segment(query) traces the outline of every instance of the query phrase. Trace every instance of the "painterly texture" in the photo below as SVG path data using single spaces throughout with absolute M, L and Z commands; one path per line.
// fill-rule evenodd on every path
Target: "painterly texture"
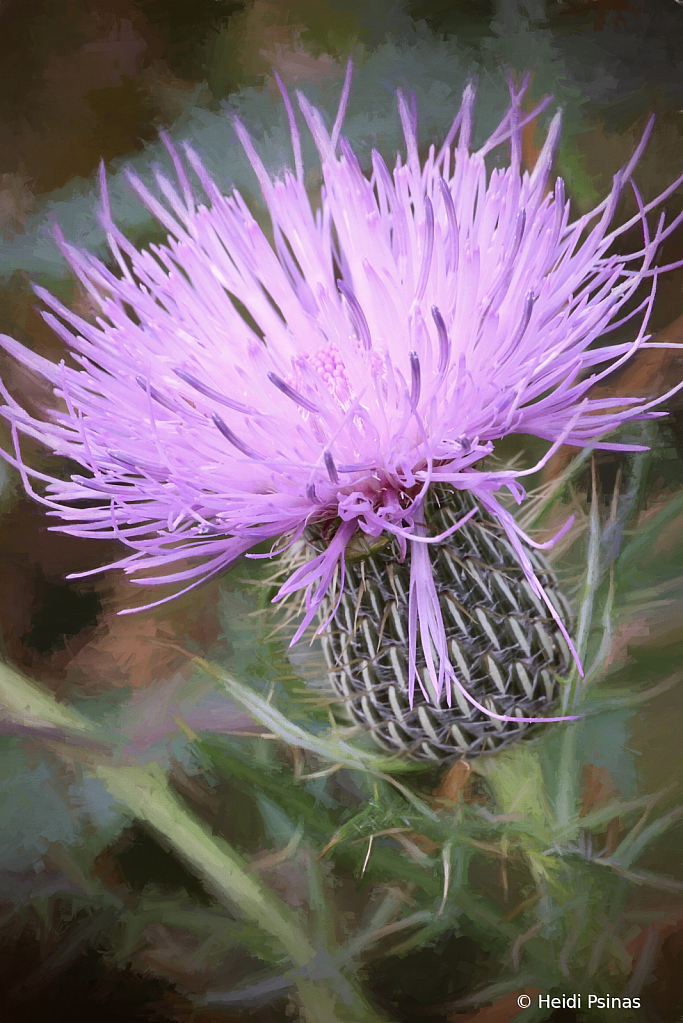
M 139 251 L 118 230 L 111 217 L 102 173 L 102 216 L 115 266 L 61 242 L 95 314 L 88 321 L 39 288 L 47 319 L 70 348 L 76 367 L 48 362 L 5 336 L 0 341 L 6 350 L 52 383 L 61 406 L 39 421 L 26 413 L 5 389 L 2 413 L 12 424 L 15 452 L 5 457 L 21 469 L 26 487 L 61 520 L 57 528 L 77 536 L 119 538 L 131 551 L 116 564 L 140 582 L 191 589 L 264 540 L 297 539 L 311 523 L 339 521 L 327 548 L 283 583 L 278 598 L 305 587 L 307 612 L 295 639 L 308 627 L 330 587 L 343 587 L 345 549 L 357 530 L 373 538 L 387 531 L 412 547 L 409 628 L 412 695 L 418 632 L 437 698 L 462 685 L 450 663 L 429 555 L 430 536 L 424 521 L 424 497 L 435 482 L 471 492 L 477 504 L 449 533 L 481 509 L 500 522 L 532 588 L 567 633 L 535 574 L 525 545 L 534 545 L 496 494 L 506 488 L 518 503 L 526 496 L 520 480 L 538 469 L 562 443 L 638 451 L 604 436 L 625 421 L 663 415 L 651 409 L 662 399 L 588 398 L 592 386 L 648 343 L 647 325 L 657 280 L 656 251 L 682 218 L 649 227 L 647 217 L 680 183 L 680 179 L 645 206 L 631 176 L 649 135 L 649 125 L 630 163 L 615 176 L 611 193 L 589 213 L 572 221 L 561 177 L 550 183 L 561 118 L 555 114 L 532 174 L 521 170 L 521 131 L 547 104 L 522 112 L 526 82 L 510 89 L 511 105 L 497 129 L 477 152 L 470 149 L 475 96 L 471 85 L 441 146 L 419 160 L 416 111 L 401 93 L 398 100 L 407 151 L 391 172 L 376 152 L 368 178 L 341 132 L 352 77 L 350 64 L 336 119 L 329 132 L 319 111 L 298 95 L 300 110 L 318 148 L 323 184 L 318 205 L 307 190 L 296 114 L 284 88 L 295 167 L 274 178 L 264 167 L 242 123 L 234 126 L 260 185 L 271 223 L 272 243 L 239 192 L 223 195 L 188 144 L 183 157 L 169 144 L 178 184 L 158 171 L 156 196 L 131 172 L 130 185 L 169 235 L 166 244 Z M 532 468 L 493 470 L 481 462 L 510 433 L 531 434 L 553 442 L 546 457 Z M 87 471 L 59 480 L 36 472 L 23 463 L 20 434 L 31 436 Z M 619 195 L 628 184 L 635 192 L 640 214 L 615 229 L 612 224 Z M 632 343 L 598 346 L 594 343 L 638 313 L 642 315 Z M 615 241 L 640 220 L 643 246 L 628 255 L 612 252 Z M 508 167 L 489 169 L 485 158 L 499 148 L 511 154 Z M 621 313 L 644 281 L 652 286 L 635 312 Z M 209 201 L 198 199 L 192 171 Z

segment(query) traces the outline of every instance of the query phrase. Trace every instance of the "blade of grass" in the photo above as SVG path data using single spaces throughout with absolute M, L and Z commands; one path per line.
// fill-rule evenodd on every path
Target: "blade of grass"
M 629 868 L 642 854 L 646 848 L 653 840 L 664 832 L 683 815 L 683 807 L 678 807 L 640 830 L 634 827 L 624 839 L 610 858 L 611 862 L 625 869 Z
M 166 773 L 159 765 L 119 766 L 109 757 L 91 755 L 83 766 L 102 781 L 116 801 L 151 831 L 163 846 L 170 849 L 192 869 L 219 901 L 247 919 L 253 921 L 284 950 L 294 966 L 293 974 L 304 1017 L 312 1023 L 379 1023 L 380 1018 L 368 1004 L 359 988 L 330 963 L 324 977 L 313 982 L 307 974 L 307 968 L 319 958 L 319 952 L 287 905 L 246 868 L 246 862 L 225 840 L 211 834 L 210 828 L 190 812 L 170 786 Z M 38 724 L 55 724 L 64 729 L 80 731 L 86 727 L 97 734 L 97 729 L 70 708 L 58 705 L 52 696 L 5 665 L 0 665 L 0 700 L 13 716 L 29 715 Z
M 292 722 L 250 687 L 239 682 L 218 666 L 190 654 L 194 663 L 202 670 L 221 681 L 233 699 L 258 721 L 291 746 L 306 749 L 325 759 L 357 770 L 368 771 L 378 774 L 380 770 L 410 771 L 414 769 L 410 764 L 378 754 L 369 753 L 350 745 L 339 738 L 331 731 L 322 736 L 314 735 Z

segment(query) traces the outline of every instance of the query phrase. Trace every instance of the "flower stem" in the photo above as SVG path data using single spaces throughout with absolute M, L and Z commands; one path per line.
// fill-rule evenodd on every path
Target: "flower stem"
M 209 891 L 233 912 L 253 921 L 280 944 L 294 965 L 295 980 L 304 1017 L 312 1023 L 377 1023 L 382 1019 L 369 1006 L 358 988 L 339 972 L 330 961 L 323 978 L 308 979 L 307 972 L 321 959 L 321 951 L 313 947 L 307 935 L 284 902 L 259 883 L 252 874 L 245 872 L 246 862 L 223 838 L 212 835 L 206 825 L 189 812 L 170 787 L 164 772 L 157 764 L 143 769 L 135 767 L 112 767 L 98 766 L 95 772 L 113 796 L 127 807 L 128 811 L 153 832 L 162 845 L 169 847 L 201 878 Z
M 51 694 L 21 676 L 6 665 L 0 664 L 0 703 L 13 720 L 48 729 L 48 742 L 54 730 L 69 747 L 69 755 L 80 760 L 82 766 L 102 781 L 114 799 L 153 833 L 162 846 L 170 849 L 200 877 L 209 891 L 234 914 L 252 921 L 275 941 L 278 955 L 284 952 L 292 964 L 291 979 L 297 990 L 301 1018 L 308 1023 L 381 1023 L 382 1017 L 373 1010 L 354 981 L 342 973 L 327 950 L 314 947 L 300 922 L 281 899 L 249 873 L 241 856 L 222 838 L 212 835 L 209 828 L 188 809 L 170 787 L 165 771 L 157 764 L 145 766 L 115 764 L 103 741 L 99 743 L 100 751 L 94 750 L 92 745 L 82 748 L 72 741 L 85 733 L 94 738 L 105 739 L 105 733 L 67 705 L 57 704 Z

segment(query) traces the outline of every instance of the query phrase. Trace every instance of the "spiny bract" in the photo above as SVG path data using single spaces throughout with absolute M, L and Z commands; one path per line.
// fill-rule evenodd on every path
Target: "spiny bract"
M 359 552 L 347 552 L 346 580 L 340 603 L 320 639 L 332 686 L 352 722 L 365 727 L 381 748 L 418 760 L 442 761 L 464 756 L 470 758 L 514 743 L 528 734 L 534 722 L 550 720 L 547 715 L 559 698 L 560 680 L 570 669 L 571 655 L 561 630 L 531 587 L 503 531 L 490 516 L 479 514 L 437 546 L 432 556 L 435 585 L 445 629 L 449 655 L 469 698 L 455 687 L 451 706 L 436 705 L 423 651 L 417 650 L 417 669 L 423 685 L 409 700 L 409 665 L 407 631 L 410 595 L 410 553 L 401 561 L 395 539 Z M 443 532 L 473 506 L 474 498 L 465 492 L 449 494 L 443 486 L 433 488 L 426 502 L 426 518 L 433 531 Z M 566 628 L 571 626 L 571 611 L 542 552 L 529 552 L 535 572 Z M 313 529 L 292 553 L 292 560 L 311 558 L 324 541 Z M 320 617 L 326 620 L 336 600 L 330 593 L 321 606 Z

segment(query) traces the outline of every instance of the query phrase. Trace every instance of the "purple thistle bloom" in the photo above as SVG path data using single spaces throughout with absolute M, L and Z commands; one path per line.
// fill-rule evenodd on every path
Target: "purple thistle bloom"
M 299 132 L 290 100 L 282 87 L 291 132 L 295 171 L 271 177 L 239 120 L 235 128 L 258 179 L 272 224 L 272 245 L 238 192 L 223 196 L 188 144 L 184 161 L 168 141 L 179 184 L 156 171 L 158 198 L 131 172 L 129 183 L 169 235 L 166 244 L 138 252 L 112 221 L 102 169 L 102 220 L 116 268 L 59 239 L 72 267 L 98 314 L 91 324 L 39 287 L 35 289 L 50 310 L 44 316 L 69 347 L 75 367 L 52 364 L 5 336 L 0 342 L 17 359 L 50 381 L 63 404 L 44 421 L 31 418 L 3 388 L 16 453 L 6 459 L 19 468 L 28 491 L 62 521 L 55 528 L 81 537 L 118 538 L 131 552 L 115 563 L 142 584 L 179 584 L 185 593 L 266 539 L 297 539 L 310 524 L 340 521 L 326 550 L 291 575 L 275 599 L 306 588 L 306 614 L 293 643 L 310 624 L 329 588 L 344 585 L 345 550 L 354 533 L 396 535 L 403 552 L 412 544 L 409 628 L 412 700 L 418 632 L 437 696 L 459 682 L 450 664 L 428 548 L 446 536 L 429 536 L 423 515 L 424 497 L 435 482 L 466 490 L 502 524 L 531 586 L 570 638 L 535 575 L 525 545 L 536 546 L 495 495 L 505 488 L 521 503 L 523 477 L 537 471 L 562 443 L 623 451 L 642 448 L 601 439 L 623 422 L 665 414 L 651 410 L 660 400 L 587 397 L 592 386 L 648 344 L 647 325 L 656 286 L 655 253 L 683 216 L 650 230 L 646 216 L 679 185 L 683 177 L 645 206 L 631 177 L 651 130 L 651 120 L 630 163 L 615 176 L 611 193 L 593 211 L 572 221 L 561 178 L 548 185 L 561 123 L 555 114 L 533 173 L 521 172 L 521 131 L 549 102 L 523 115 L 520 105 L 528 82 L 511 91 L 511 104 L 496 131 L 478 151 L 470 150 L 475 90 L 469 85 L 443 145 L 419 160 L 415 113 L 398 93 L 407 154 L 391 172 L 376 151 L 368 178 L 341 132 L 351 77 L 349 67 L 336 120 L 329 134 L 320 113 L 299 94 L 299 106 L 320 154 L 323 183 L 319 210 L 306 193 Z M 478 465 L 510 433 L 532 434 L 553 442 L 546 456 L 530 470 L 487 471 Z M 27 467 L 20 452 L 20 433 L 83 465 L 84 474 L 59 481 Z M 633 343 L 599 347 L 593 343 L 641 311 L 643 318 Z M 643 247 L 628 255 L 609 254 L 616 240 L 637 221 L 643 226 Z M 621 190 L 632 186 L 640 212 L 620 227 L 611 227 Z M 621 320 L 618 314 L 645 280 L 651 282 L 649 297 Z M 487 171 L 485 156 L 508 143 L 510 166 Z M 187 175 L 190 166 L 211 202 L 201 204 Z M 31 478 L 45 485 L 35 494 Z

